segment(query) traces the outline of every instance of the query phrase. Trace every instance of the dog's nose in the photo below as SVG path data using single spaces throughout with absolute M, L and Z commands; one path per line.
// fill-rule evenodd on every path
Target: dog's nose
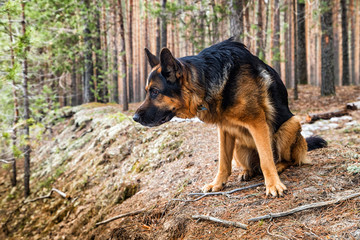
M 137 113 L 135 113 L 134 117 L 133 115 L 133 119 L 135 122 L 139 122 L 140 120 L 140 115 Z

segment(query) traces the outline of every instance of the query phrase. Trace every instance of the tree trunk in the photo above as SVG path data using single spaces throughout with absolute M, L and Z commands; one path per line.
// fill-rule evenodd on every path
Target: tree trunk
M 122 54 L 121 58 L 122 58 L 121 68 L 122 74 L 122 79 L 123 95 L 122 97 L 123 111 L 127 111 L 128 110 L 128 106 L 127 89 L 128 91 L 127 84 L 127 65 L 126 52 L 126 48 L 125 44 L 126 42 L 125 37 L 125 33 L 123 13 L 124 11 L 122 5 L 121 0 L 118 0 L 119 14 L 119 25 L 121 41 L 121 45 L 120 51 Z
M 296 17 L 297 13 L 296 8 L 297 7 L 296 4 L 297 0 L 294 0 L 293 3 L 293 11 L 294 29 L 294 61 L 296 64 L 297 60 L 297 50 L 298 46 L 297 41 L 298 37 L 297 39 L 298 30 L 297 32 L 298 26 L 296 19 L 297 19 Z M 294 99 L 297 100 L 298 98 L 298 75 L 297 77 L 298 72 L 295 66 L 294 77 Z
M 272 64 L 274 69 L 280 74 L 281 69 L 280 68 L 280 11 L 279 0 L 274 0 L 274 6 L 273 19 L 274 23 L 273 40 L 273 50 L 272 48 L 273 54 L 273 59 Z
M 219 40 L 218 27 L 218 23 L 217 12 L 215 7 L 216 5 L 215 0 L 211 0 L 210 3 L 212 7 L 213 17 L 214 15 L 212 22 L 212 43 L 214 44 L 218 42 Z
M 244 42 L 243 41 L 244 37 L 244 31 L 243 12 L 243 0 L 231 0 L 230 5 L 231 12 L 230 21 L 230 35 L 233 36 L 236 41 Z
M 150 44 L 149 40 L 148 31 L 149 19 L 147 11 L 146 10 L 144 11 L 145 15 L 145 24 L 144 29 L 145 45 L 146 47 L 151 45 Z M 144 72 L 145 78 L 143 79 L 144 83 L 143 83 L 145 87 L 146 84 L 146 80 L 148 73 L 148 63 L 146 59 L 145 58 L 144 65 Z M 141 94 L 142 92 L 142 99 L 145 99 L 145 92 L 142 88 Z M 145 5 L 146 7 L 148 3 L 147 0 L 145 0 Z M 142 51 L 142 54 L 146 54 L 144 53 L 146 52 Z M 144 49 L 140 49 L 142 50 Z
M 257 27 L 258 25 L 257 34 L 257 49 L 256 54 L 259 58 L 264 60 L 265 58 L 265 53 L 264 44 L 265 38 L 264 34 L 263 17 L 263 0 L 259 0 L 258 3 L 258 9 L 257 22 L 258 20 Z
M 26 199 L 30 194 L 30 154 L 31 150 L 30 143 L 30 131 L 29 127 L 30 111 L 29 103 L 28 82 L 28 68 L 27 55 L 30 49 L 27 42 L 26 25 L 25 6 L 25 2 L 21 2 L 22 12 L 22 35 L 24 43 L 23 56 L 23 81 L 24 107 L 24 111 L 25 129 L 24 127 L 25 136 L 24 159 L 24 194 Z
M 334 79 L 335 81 L 334 72 L 334 55 L 333 40 L 332 17 L 332 13 L 330 4 L 328 1 L 322 0 L 322 6 L 321 25 L 322 34 L 321 39 L 321 96 L 333 95 L 335 94 L 335 90 Z
M 157 56 L 159 57 L 160 52 L 161 48 L 161 39 L 160 24 L 160 19 L 159 16 L 156 20 L 156 51 L 155 49 L 156 53 L 156 57 Z
M 297 15 L 296 19 L 297 23 L 297 51 L 296 53 L 297 57 L 296 68 L 295 68 L 298 73 L 297 72 L 298 82 L 300 84 L 306 84 L 308 83 L 307 76 L 307 70 L 306 53 L 306 49 L 305 28 L 305 1 L 301 1 L 297 0 Z
M 133 67 L 133 25 L 132 27 L 133 21 L 133 6 L 134 8 L 133 0 L 129 0 L 129 14 L 127 24 L 128 22 L 128 41 L 129 45 L 128 64 L 128 73 L 129 93 L 129 102 L 134 102 L 134 89 L 133 84 L 134 86 Z
M 101 9 L 102 17 L 102 40 L 103 44 L 101 48 L 102 50 L 102 75 L 104 86 L 103 90 L 105 95 L 104 99 L 106 103 L 107 102 L 111 102 L 111 98 L 109 92 L 110 81 L 106 81 L 109 77 L 108 71 L 109 69 L 108 56 L 108 43 L 107 34 L 108 36 L 107 22 L 110 21 L 106 16 L 107 16 L 107 12 L 105 7 L 105 3 L 104 2 Z
M 97 101 L 100 102 L 107 102 L 106 97 L 107 99 L 107 88 L 106 84 L 104 80 L 102 57 L 101 40 L 101 35 L 100 14 L 100 7 L 96 5 L 95 14 L 96 30 L 96 34 L 94 40 L 95 44 L 95 56 L 96 62 L 95 66 L 96 78 L 96 93 Z
M 16 85 L 15 76 L 11 73 L 11 78 L 13 87 L 12 89 L 14 105 L 14 115 L 12 133 L 12 159 L 11 157 L 12 165 L 12 171 L 11 182 L 12 186 L 16 186 L 17 182 L 17 176 L 16 161 L 15 150 L 17 147 L 17 132 L 16 127 L 15 127 L 19 120 L 19 109 L 17 93 L 16 89 Z M 13 72 L 15 69 L 15 56 L 13 47 L 14 41 L 13 37 L 12 30 L 11 16 L 9 12 L 7 13 L 8 17 L 8 23 L 9 21 L 8 27 L 10 42 L 11 64 L 11 68 Z
M 113 52 L 113 69 L 112 73 L 113 85 L 113 89 L 112 100 L 117 103 L 119 103 L 120 99 L 119 98 L 119 92 L 118 65 L 118 41 L 117 37 L 118 33 L 117 28 L 118 28 L 117 21 L 117 8 L 115 0 L 114 1 L 113 6 L 114 4 L 113 13 L 113 18 L 114 30 L 113 43 L 114 47 Z M 122 14 L 121 12 L 119 15 Z M 123 94 L 126 94 L 126 90 L 125 93 Z
M 162 0 L 162 6 L 161 23 L 161 48 L 167 47 L 167 20 L 166 11 L 166 0 Z
M 71 106 L 76 106 L 78 105 L 77 100 L 77 86 L 76 69 L 76 61 L 75 57 L 74 57 L 72 65 L 71 82 Z
M 84 30 L 84 63 L 85 67 L 84 76 L 84 85 L 83 92 L 84 102 L 86 103 L 95 101 L 94 89 L 93 74 L 93 70 L 92 49 L 92 43 L 89 18 L 90 14 L 90 0 L 84 0 L 85 9 L 84 10 L 83 17 L 85 27 Z
M 288 28 L 286 29 L 285 36 L 285 83 L 286 87 L 289 88 L 291 87 L 292 78 L 291 75 L 291 55 L 291 44 L 292 28 L 291 17 L 292 13 L 291 9 L 291 2 L 288 2 L 287 4 L 288 6 L 286 10 L 285 11 L 284 19 L 287 24 L 288 22 Z
M 342 84 L 343 85 L 348 85 L 350 84 L 349 71 L 349 59 L 348 40 L 348 32 L 347 25 L 348 27 L 347 16 L 347 11 L 346 0 L 341 0 L 341 16 L 342 22 L 341 20 L 342 26 L 342 52 L 343 60 L 342 58 L 343 64 Z
M 356 14 L 354 10 L 354 0 L 350 0 L 349 9 L 350 7 L 350 13 L 351 31 L 351 37 L 350 41 L 351 51 L 351 63 L 350 65 L 351 69 L 350 80 L 352 80 L 348 82 L 351 84 L 356 84 L 356 79 L 355 74 L 356 76 L 355 69 L 355 62 L 356 64 L 355 57 L 356 46 L 355 39 L 356 26 L 355 24 L 356 20 L 355 19 Z
M 340 78 L 342 78 L 342 76 L 340 76 L 340 57 L 339 38 L 339 33 L 338 28 L 339 28 L 337 23 L 338 21 L 338 15 L 340 11 L 340 2 L 339 0 L 335 0 L 334 2 L 333 13 L 332 11 L 333 16 L 334 30 L 333 29 L 334 37 L 334 59 L 335 65 L 334 63 L 335 79 L 335 85 L 338 86 L 340 85 Z

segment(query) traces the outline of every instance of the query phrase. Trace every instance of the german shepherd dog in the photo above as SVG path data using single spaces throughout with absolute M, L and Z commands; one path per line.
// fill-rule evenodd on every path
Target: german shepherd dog
M 291 165 L 309 163 L 306 157 L 306 151 L 326 146 L 326 141 L 316 136 L 305 139 L 301 134 L 300 120 L 291 113 L 288 106 L 288 96 L 287 91 L 277 72 L 258 58 L 250 53 L 244 45 L 231 38 L 203 50 L 197 56 L 188 56 L 176 59 L 166 47 L 161 50 L 160 59 L 145 49 L 152 70 L 147 79 L 146 98 L 133 117 L 134 121 L 150 127 L 157 126 L 169 121 L 175 116 L 182 118 L 190 118 L 197 117 L 204 122 L 217 125 L 219 138 L 219 163 L 217 175 L 213 181 L 203 187 L 203 192 L 218 191 L 222 189 L 231 173 L 232 158 L 242 169 L 240 176 L 240 180 L 249 180 L 259 169 L 263 173 L 266 187 L 266 195 L 282 196 L 287 187 L 280 180 L 278 173 L 282 171 Z

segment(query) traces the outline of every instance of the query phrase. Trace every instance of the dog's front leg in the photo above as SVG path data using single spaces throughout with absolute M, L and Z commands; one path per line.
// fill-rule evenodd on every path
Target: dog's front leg
M 281 182 L 274 162 L 273 153 L 271 148 L 270 133 L 269 128 L 266 122 L 265 117 L 252 122 L 248 127 L 249 130 L 255 142 L 260 159 L 260 165 L 264 176 L 266 188 L 266 195 L 272 194 L 274 196 L 282 196 L 284 191 L 286 190 L 286 186 Z
M 231 167 L 235 142 L 235 138 L 225 131 L 220 127 L 218 127 L 219 139 L 219 162 L 218 171 L 216 176 L 212 183 L 208 184 L 207 184 L 203 187 L 203 191 L 206 192 L 215 191 L 213 192 L 218 191 L 222 189 L 231 173 Z

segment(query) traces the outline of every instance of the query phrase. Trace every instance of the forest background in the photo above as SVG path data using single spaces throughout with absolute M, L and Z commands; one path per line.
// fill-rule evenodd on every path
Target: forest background
M 206 47 L 231 37 L 244 43 L 250 51 L 278 71 L 286 86 L 293 89 L 297 98 L 297 84 L 309 84 L 322 87 L 314 95 L 336 95 L 335 86 L 350 85 L 360 85 L 360 0 L 336 0 L 332 1 L 308 0 L 287 1 L 273 0 L 261 1 L 247 0 L 164 0 L 158 1 L 138 0 L 82 0 L 45 0 L 23 1 L 0 1 L 0 160 L 12 166 L 12 184 L 16 186 L 16 159 L 24 159 L 25 196 L 29 196 L 30 158 L 30 130 L 36 125 L 50 112 L 65 106 L 74 106 L 90 102 L 115 103 L 122 104 L 122 109 L 126 112 L 129 103 L 142 101 L 145 96 L 145 82 L 150 69 L 144 54 L 145 46 L 157 55 L 163 47 L 168 47 L 176 57 L 196 54 Z

